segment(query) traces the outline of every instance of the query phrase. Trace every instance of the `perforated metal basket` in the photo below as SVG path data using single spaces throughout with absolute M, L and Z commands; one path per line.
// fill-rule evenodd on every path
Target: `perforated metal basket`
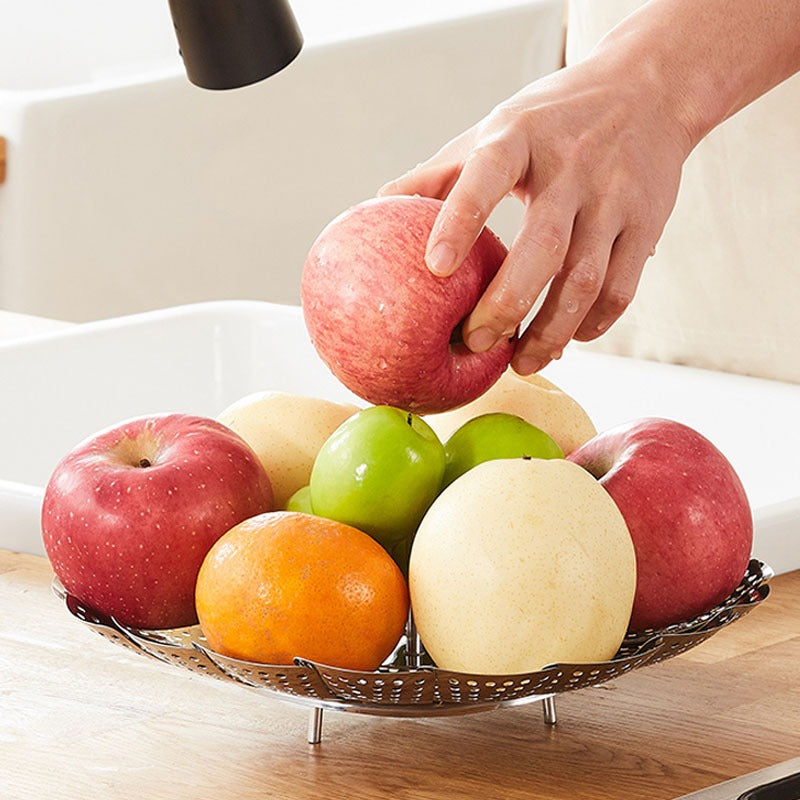
M 510 675 L 465 674 L 437 668 L 423 653 L 411 619 L 405 635 L 392 655 L 376 672 L 345 670 L 296 657 L 293 665 L 270 665 L 238 660 L 211 651 L 198 626 L 167 630 L 144 630 L 127 627 L 81 602 L 54 580 L 53 588 L 72 615 L 114 643 L 156 659 L 190 671 L 241 684 L 311 708 L 309 742 L 321 741 L 322 710 L 329 709 L 387 716 L 427 716 L 471 713 L 536 701 L 542 702 L 545 722 L 556 723 L 555 697 L 562 693 L 602 683 L 644 666 L 667 659 L 698 645 L 723 628 L 740 618 L 767 597 L 773 571 L 761 561 L 752 560 L 740 585 L 722 604 L 691 620 L 666 627 L 628 635 L 613 660 L 598 663 L 554 664 L 536 672 Z

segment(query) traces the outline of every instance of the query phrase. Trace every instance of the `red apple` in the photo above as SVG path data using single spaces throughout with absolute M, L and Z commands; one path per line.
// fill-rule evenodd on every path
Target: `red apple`
M 686 425 L 668 419 L 644 418 L 602 432 L 567 456 L 595 476 L 617 504 L 629 528 L 637 559 L 637 586 L 630 626 L 634 631 L 660 627 L 691 618 L 717 605 L 736 588 L 745 573 L 751 554 L 753 534 L 752 513 L 742 483 L 728 459 L 705 437 Z
M 422 414 L 447 410 L 467 403 L 485 392 L 504 372 L 514 349 L 514 337 L 509 337 L 482 354 L 473 353 L 461 342 L 460 327 L 505 259 L 506 247 L 488 228 L 484 229 L 464 263 L 448 278 L 433 276 L 424 262 L 426 243 L 442 201 L 422 197 L 394 196 L 366 201 L 341 214 L 322 231 L 307 256 L 301 283 L 301 296 L 305 320 L 314 347 L 337 378 L 354 393 L 374 405 L 389 405 Z
M 143 628 L 172 628 L 196 623 L 194 600 L 195 580 L 205 555 L 217 539 L 239 522 L 272 508 L 273 496 L 269 479 L 254 451 L 235 433 L 215 420 L 180 413 L 132 419 L 100 432 L 82 442 L 60 461 L 50 479 L 43 500 L 42 527 L 45 549 L 57 577 L 71 594 L 127 625 Z

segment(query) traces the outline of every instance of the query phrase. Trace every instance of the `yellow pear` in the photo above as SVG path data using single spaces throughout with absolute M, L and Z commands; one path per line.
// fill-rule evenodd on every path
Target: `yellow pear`
M 338 403 L 323 399 L 274 391 L 264 391 L 251 394 L 238 400 L 220 413 L 217 419 L 241 436 L 255 452 L 266 470 L 272 484 L 276 509 L 283 509 L 288 499 L 299 489 L 308 484 L 314 460 L 322 445 L 338 426 L 361 409 L 354 405 Z
M 554 384 L 540 375 L 521 376 L 509 368 L 493 386 L 477 399 L 459 408 L 424 417 L 442 441 L 446 441 L 453 432 L 468 420 L 485 413 L 503 412 L 517 415 L 548 433 L 559 445 L 566 455 L 596 435 L 597 431 L 590 417 L 577 401 Z
M 636 587 L 636 563 L 633 545 L 625 521 L 611 497 L 585 469 L 565 460 L 507 459 L 484 462 L 461 476 L 441 493 L 423 518 L 413 543 L 409 569 L 409 583 L 414 618 L 424 647 L 440 669 L 479 674 L 509 674 L 533 672 L 553 662 L 599 662 L 614 657 L 627 631 Z

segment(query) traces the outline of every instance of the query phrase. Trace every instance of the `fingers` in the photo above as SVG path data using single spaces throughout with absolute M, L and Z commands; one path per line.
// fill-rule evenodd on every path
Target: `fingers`
M 463 326 L 464 341 L 477 353 L 486 350 L 519 327 L 545 289 L 544 298 L 518 343 L 511 364 L 520 375 L 534 373 L 559 356 L 572 338 L 588 340 L 597 337 L 621 315 L 632 299 L 650 247 L 646 242 L 654 241 L 653 232 L 626 226 L 618 206 L 599 204 L 576 211 L 577 195 L 557 194 L 552 186 L 548 193 L 533 200 L 528 207 L 520 230 L 503 265 Z
M 550 83 L 530 89 L 533 98 L 499 106 L 489 118 L 444 146 L 433 158 L 380 189 L 380 194 L 418 194 L 443 200 L 428 241 L 425 257 L 430 271 L 443 277 L 453 273 L 468 254 L 497 204 L 510 193 L 520 197 L 526 205 L 523 222 L 503 264 L 461 328 L 465 343 L 475 352 L 487 351 L 500 339 L 516 332 L 527 318 L 531 320 L 517 345 L 511 366 L 522 375 L 536 372 L 561 353 L 571 339 L 588 341 L 602 334 L 618 319 L 632 299 L 645 262 L 674 204 L 683 156 L 657 137 L 649 142 L 664 159 L 639 157 L 640 136 L 609 136 L 603 126 L 608 116 L 608 104 L 592 105 L 593 94 L 581 90 L 561 104 L 552 102 Z M 611 113 L 611 132 L 621 129 Z M 542 94 L 549 102 L 533 102 Z
M 597 299 L 572 337 L 581 341 L 590 341 L 600 336 L 622 315 L 633 299 L 647 259 L 655 254 L 655 248 L 648 243 L 658 238 L 654 232 L 637 236 L 630 229 L 626 229 L 617 238 L 612 249 L 606 281 Z
M 428 161 L 382 187 L 377 194 L 382 196 L 396 194 L 415 194 L 442 199 L 443 204 L 431 231 L 425 254 L 426 263 L 433 273 L 443 277 L 452 274 L 464 260 L 480 234 L 494 208 L 518 185 L 529 170 L 531 147 L 513 114 L 510 124 L 499 110 L 485 124 L 469 130 L 446 145 Z
M 464 162 L 459 175 L 446 197 L 432 229 L 426 252 L 426 261 L 430 270 L 436 275 L 445 276 L 452 274 L 468 254 L 497 204 L 513 189 L 526 171 L 529 157 L 528 149 L 511 134 L 504 138 L 498 137 L 484 142 L 471 151 Z
M 377 196 L 418 194 L 427 197 L 444 199 L 458 179 L 463 161 L 472 146 L 472 131 L 468 130 L 446 144 L 428 160 L 419 164 L 400 177 L 387 183 L 378 190 Z
M 455 165 L 448 163 L 439 164 L 430 162 L 426 162 L 418 165 L 401 177 L 386 184 L 377 191 L 377 196 L 404 195 L 411 195 L 418 194 L 422 196 L 442 199 L 447 196 L 458 176 L 458 170 Z
M 443 204 L 435 221 L 426 247 L 425 260 L 430 270 L 436 275 L 445 276 L 452 274 L 462 262 L 476 241 L 495 206 L 510 192 L 517 180 L 510 165 L 498 166 L 503 156 L 483 148 L 478 148 L 470 154 L 464 164 L 449 162 L 438 164 L 433 161 L 419 165 L 398 179 L 387 184 L 379 190 L 378 195 L 413 194 L 442 199 Z
M 544 299 L 518 343 L 511 366 L 520 374 L 534 373 L 559 356 L 572 338 L 587 341 L 598 337 L 620 317 L 631 301 L 657 232 L 625 220 L 618 203 L 577 210 L 580 203 L 575 180 L 550 184 L 546 191 L 530 200 L 519 231 L 500 270 L 464 324 L 462 332 L 466 345 L 476 352 L 483 352 L 518 329 L 544 291 Z M 433 272 L 445 275 L 455 270 L 469 251 L 495 205 L 516 185 L 522 167 L 509 149 L 480 147 L 475 149 L 460 170 L 451 156 L 440 164 L 431 160 L 384 187 L 380 193 L 420 194 L 446 198 L 428 243 L 427 261 Z
M 510 335 L 524 319 L 541 293 L 563 264 L 571 240 L 575 213 L 575 199 L 569 196 L 561 196 L 552 191 L 533 200 L 526 210 L 521 227 L 502 266 L 465 322 L 462 331 L 465 341 L 472 351 L 481 352 L 490 348 L 502 337 Z
M 565 267 L 554 277 L 544 301 L 517 345 L 512 362 L 513 368 L 521 374 L 530 374 L 543 368 L 549 361 L 559 358 L 565 346 L 573 338 L 585 341 L 597 338 L 619 318 L 633 299 L 637 284 L 650 249 L 643 243 L 647 240 L 625 231 L 614 237 L 613 226 L 602 234 L 592 237 L 575 235 Z

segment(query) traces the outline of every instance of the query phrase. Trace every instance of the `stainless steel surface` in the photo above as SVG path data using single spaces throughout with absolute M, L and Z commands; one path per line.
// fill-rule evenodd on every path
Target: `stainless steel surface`
M 547 724 L 554 725 L 557 721 L 557 715 L 554 695 L 543 698 L 543 708 L 544 722 Z
M 310 706 L 309 741 L 317 742 L 321 736 L 322 708 L 374 715 L 415 717 L 466 714 L 495 709 L 499 706 L 543 702 L 544 723 L 556 723 L 555 698 L 557 694 L 602 683 L 637 668 L 668 659 L 706 640 L 717 631 L 740 618 L 767 597 L 772 570 L 760 561 L 752 560 L 741 584 L 725 602 L 694 619 L 658 630 L 628 635 L 614 658 L 608 662 L 551 665 L 537 672 L 514 675 L 465 674 L 436 668 L 422 649 L 411 617 L 403 640 L 389 659 L 375 672 L 347 670 L 312 662 L 298 656 L 292 665 L 266 665 L 228 657 L 210 650 L 199 626 L 168 630 L 148 631 L 127 627 L 80 602 L 54 581 L 55 593 L 62 598 L 71 614 L 111 641 L 161 661 L 195 672 L 265 691 L 281 699 Z
M 757 787 L 788 776 L 800 772 L 800 757 L 733 779 L 683 796 L 675 800 L 737 800 L 744 793 Z
M 309 744 L 319 744 L 322 739 L 323 709 L 318 706 L 314 706 L 310 711 L 307 737 Z

